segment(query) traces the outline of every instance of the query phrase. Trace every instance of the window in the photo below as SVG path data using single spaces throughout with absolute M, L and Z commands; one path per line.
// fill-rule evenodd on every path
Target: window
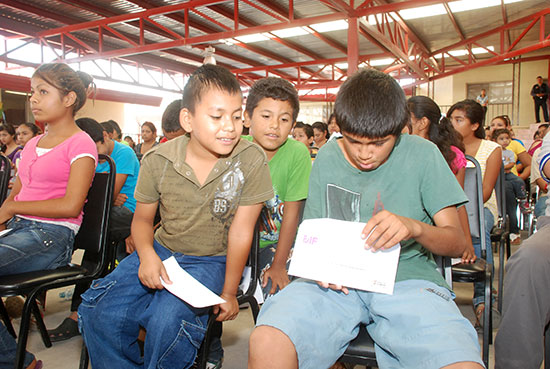
M 475 100 L 480 93 L 481 89 L 485 89 L 486 93 L 489 98 L 489 104 L 511 104 L 513 99 L 512 93 L 513 87 L 513 81 L 503 81 L 501 82 L 480 83 L 474 84 L 467 84 L 467 98 Z

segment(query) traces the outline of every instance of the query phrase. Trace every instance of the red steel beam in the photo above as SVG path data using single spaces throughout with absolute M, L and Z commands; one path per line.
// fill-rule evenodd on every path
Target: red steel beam
M 430 81 L 442 78 L 476 68 L 488 65 L 495 64 L 514 57 L 550 47 L 550 40 L 544 40 L 528 46 L 501 54 L 494 57 L 473 63 L 463 66 L 458 67 L 442 73 L 430 77 Z
M 443 5 L 449 18 L 459 36 L 460 39 L 463 40 L 466 38 L 464 33 L 462 29 L 458 23 L 447 2 L 444 2 Z M 470 58 L 475 62 L 476 60 L 472 52 L 471 47 L 472 46 L 467 46 L 467 50 Z
M 480 40 L 497 33 L 499 33 L 531 21 L 542 16 L 550 15 L 550 8 L 546 8 L 533 14 L 520 18 L 516 20 L 495 28 L 467 38 L 458 42 L 439 49 L 432 52 L 430 56 L 434 56 L 438 54 L 447 52 L 452 50 Z

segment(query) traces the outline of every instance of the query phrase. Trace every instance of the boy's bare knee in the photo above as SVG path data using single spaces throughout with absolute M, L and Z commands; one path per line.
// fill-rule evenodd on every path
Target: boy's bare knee
M 287 335 L 278 329 L 270 326 L 260 326 L 255 328 L 250 337 L 249 342 L 249 361 L 248 366 L 250 369 L 259 368 L 265 369 L 270 368 L 298 368 L 297 355 L 293 343 Z

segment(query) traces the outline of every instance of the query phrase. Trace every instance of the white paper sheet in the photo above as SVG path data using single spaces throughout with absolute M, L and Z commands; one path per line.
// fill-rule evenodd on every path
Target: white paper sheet
M 400 243 L 387 250 L 373 252 L 364 248 L 365 240 L 361 239 L 361 234 L 365 224 L 325 218 L 321 219 L 310 219 L 303 221 L 299 228 L 288 274 L 309 279 L 337 284 L 352 288 L 388 294 L 392 294 L 394 286 L 400 252 Z
M 173 256 L 163 261 L 164 265 L 172 284 L 168 284 L 161 280 L 164 287 L 170 292 L 184 301 L 197 308 L 212 306 L 225 302 L 222 298 L 215 294 L 180 267 L 175 258 Z

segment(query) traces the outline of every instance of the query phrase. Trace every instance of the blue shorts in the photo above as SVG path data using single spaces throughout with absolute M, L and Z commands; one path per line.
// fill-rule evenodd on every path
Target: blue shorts
M 349 294 L 321 288 L 314 282 L 298 278 L 281 291 L 266 301 L 261 310 L 257 325 L 265 325 L 275 327 L 287 335 L 294 344 L 301 369 L 314 369 L 330 367 L 345 351 L 350 341 L 356 337 L 360 323 L 366 324 L 369 333 L 376 343 L 375 348 L 379 368 L 438 368 L 458 362 L 476 362 L 483 366 L 477 334 L 470 322 L 463 317 L 453 300 L 453 295 L 449 290 L 424 280 L 409 280 L 396 283 L 393 296 L 350 289 Z

